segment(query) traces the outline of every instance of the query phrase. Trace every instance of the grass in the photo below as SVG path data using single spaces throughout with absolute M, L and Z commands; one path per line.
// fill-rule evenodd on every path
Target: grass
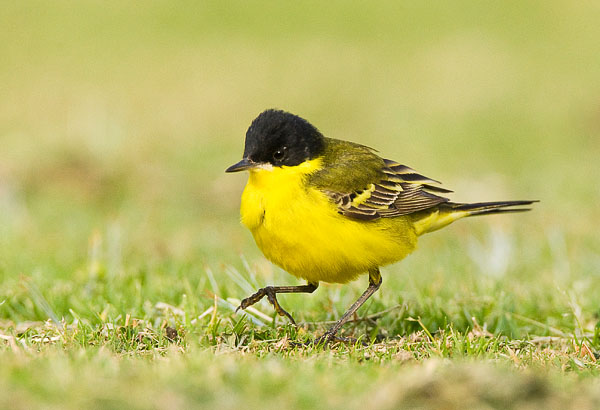
M 0 16 L 0 90 L 0 407 L 29 408 L 272 408 L 399 408 L 597 408 L 600 341 L 598 282 L 600 267 L 598 157 L 600 153 L 599 9 L 591 4 L 518 2 L 496 9 L 473 1 L 445 4 L 383 2 L 377 8 L 363 4 L 303 2 L 291 5 L 250 2 L 151 2 L 144 5 L 89 1 L 79 3 L 26 1 L 5 6 Z M 240 157 L 245 130 L 258 111 L 277 106 L 305 116 L 329 136 L 362 142 L 445 183 L 457 200 L 541 199 L 532 213 L 469 219 L 422 238 L 417 251 L 401 263 L 383 268 L 383 286 L 343 331 L 372 342 L 369 346 L 339 345 L 330 349 L 294 347 L 289 341 L 310 339 L 324 331 L 363 291 L 366 278 L 347 285 L 323 285 L 312 295 L 281 295 L 281 303 L 299 322 L 297 329 L 275 315 L 266 301 L 243 313 L 233 313 L 238 301 L 263 285 L 300 283 L 264 259 L 239 221 L 238 208 L 245 177 L 222 172 Z

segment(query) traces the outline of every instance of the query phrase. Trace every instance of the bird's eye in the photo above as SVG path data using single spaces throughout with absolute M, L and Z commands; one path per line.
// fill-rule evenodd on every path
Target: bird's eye
M 285 147 L 281 149 L 274 152 L 273 155 L 273 159 L 277 161 L 281 161 L 284 158 L 285 154 Z

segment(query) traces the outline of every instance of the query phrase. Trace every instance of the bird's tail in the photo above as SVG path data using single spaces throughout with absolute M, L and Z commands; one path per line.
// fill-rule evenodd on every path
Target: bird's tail
M 521 200 L 519 201 L 500 201 L 496 202 L 464 203 L 457 203 L 449 202 L 443 203 L 431 209 L 415 214 L 414 224 L 418 235 L 434 231 L 446 226 L 458 219 L 471 216 L 521 212 L 532 210 L 527 206 L 539 201 L 535 200 Z

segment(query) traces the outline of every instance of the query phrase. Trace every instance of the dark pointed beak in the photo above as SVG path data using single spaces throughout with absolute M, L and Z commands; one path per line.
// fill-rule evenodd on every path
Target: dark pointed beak
M 238 172 L 242 171 L 247 170 L 256 166 L 256 164 L 250 160 L 246 158 L 243 158 L 242 160 L 226 169 L 226 173 Z

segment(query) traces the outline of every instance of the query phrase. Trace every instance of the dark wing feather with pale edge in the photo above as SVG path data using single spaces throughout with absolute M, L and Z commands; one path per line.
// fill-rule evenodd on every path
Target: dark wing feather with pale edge
M 362 220 L 372 220 L 384 217 L 394 217 L 409 214 L 431 208 L 441 203 L 448 202 L 448 198 L 437 195 L 451 193 L 451 191 L 432 184 L 441 184 L 437 181 L 426 177 L 408 167 L 397 163 L 393 161 L 384 159 L 385 165 L 382 169 L 382 177 L 358 191 L 345 193 L 335 192 L 328 190 L 322 190 L 338 205 L 338 212 L 349 217 Z

